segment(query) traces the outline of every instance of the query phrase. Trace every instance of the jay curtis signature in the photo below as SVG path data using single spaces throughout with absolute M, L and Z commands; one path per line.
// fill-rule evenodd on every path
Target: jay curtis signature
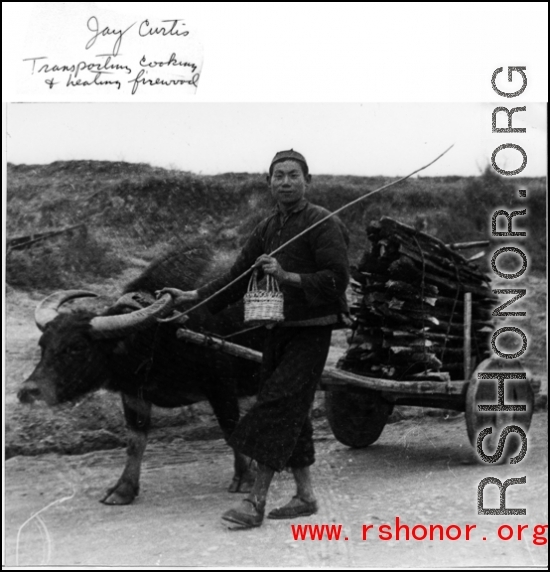
M 93 16 L 87 20 L 87 27 L 93 34 L 86 44 L 86 49 L 91 49 L 99 38 L 116 38 L 112 47 L 112 55 L 116 56 L 119 54 L 123 38 L 126 33 L 137 25 L 137 21 L 133 23 L 125 29 L 117 29 L 106 26 L 101 26 L 97 17 Z M 157 26 L 152 25 L 146 18 L 137 27 L 138 33 L 140 37 L 162 36 L 170 36 L 185 37 L 189 35 L 189 31 L 182 29 L 185 25 L 182 19 L 176 19 L 162 20 L 161 25 Z

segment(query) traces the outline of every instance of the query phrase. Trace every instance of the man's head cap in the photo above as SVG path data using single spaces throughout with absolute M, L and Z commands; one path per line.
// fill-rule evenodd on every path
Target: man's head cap
M 269 174 L 272 175 L 275 164 L 283 161 L 290 160 L 298 161 L 303 167 L 304 175 L 306 175 L 310 172 L 306 161 L 304 156 L 298 152 L 297 152 L 292 149 L 288 150 L 277 152 L 271 163 L 269 170 Z

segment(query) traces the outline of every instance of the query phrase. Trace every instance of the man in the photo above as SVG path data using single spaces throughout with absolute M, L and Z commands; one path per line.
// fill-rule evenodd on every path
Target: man
M 307 232 L 272 257 L 268 254 L 330 213 L 324 209 L 311 204 L 304 198 L 311 180 L 306 159 L 293 149 L 277 153 L 271 164 L 267 181 L 277 206 L 275 212 L 257 226 L 228 273 L 196 291 L 184 292 L 170 288 L 163 290 L 172 294 L 176 304 L 209 297 L 254 265 L 277 280 L 284 295 L 284 322 L 268 330 L 263 355 L 260 390 L 255 404 L 239 423 L 228 443 L 258 463 L 258 473 L 250 494 L 237 506 L 224 513 L 222 519 L 241 528 L 260 526 L 263 520 L 265 504 L 269 487 L 275 472 L 287 467 L 291 468 L 296 484 L 296 495 L 285 505 L 270 512 L 268 518 L 291 518 L 314 514 L 318 508 L 312 485 L 309 466 L 314 463 L 313 432 L 309 413 L 329 350 L 332 330 L 347 313 L 345 292 L 349 277 L 346 239 L 340 222 L 333 217 Z M 214 313 L 241 298 L 247 290 L 248 275 L 208 302 L 208 307 Z

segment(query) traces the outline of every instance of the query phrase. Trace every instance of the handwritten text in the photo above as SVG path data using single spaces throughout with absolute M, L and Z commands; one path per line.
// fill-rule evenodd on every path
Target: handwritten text
M 70 50 L 63 56 L 51 57 L 47 55 L 40 55 L 23 59 L 30 75 L 42 81 L 48 90 L 58 90 L 68 88 L 99 87 L 118 90 L 127 90 L 133 95 L 141 88 L 183 86 L 197 88 L 200 75 L 201 61 L 196 59 L 196 53 L 189 39 L 190 32 L 181 18 L 163 20 L 155 22 L 147 19 L 130 23 L 124 26 L 107 24 L 95 15 L 87 19 L 84 44 L 75 48 L 79 51 L 83 49 L 88 51 L 94 48 L 102 53 L 83 53 L 79 56 L 70 57 Z M 187 57 L 182 57 L 182 53 L 188 53 Z M 123 53 L 123 43 L 126 47 Z

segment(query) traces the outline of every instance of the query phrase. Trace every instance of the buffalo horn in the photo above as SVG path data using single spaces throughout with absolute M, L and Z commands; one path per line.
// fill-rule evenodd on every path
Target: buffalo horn
M 145 295 L 139 292 L 130 292 L 122 295 L 116 302 L 109 310 L 111 311 L 124 310 L 131 308 L 134 310 L 139 310 L 143 308 L 143 304 L 140 304 L 139 299 L 143 300 L 145 302 L 147 297 L 151 299 L 147 300 L 150 303 L 154 302 L 154 297 L 150 295 Z
M 38 328 L 43 332 L 47 324 L 57 316 L 59 307 L 68 301 L 72 299 L 84 297 L 95 297 L 98 295 L 90 291 L 79 290 L 68 290 L 56 292 L 44 299 L 37 305 L 35 311 L 35 321 Z
M 100 316 L 96 317 L 91 320 L 92 331 L 102 337 L 118 337 L 144 329 L 156 322 L 156 318 L 167 315 L 172 310 L 172 298 L 169 294 L 165 294 L 148 307 L 127 314 L 108 316 Z

